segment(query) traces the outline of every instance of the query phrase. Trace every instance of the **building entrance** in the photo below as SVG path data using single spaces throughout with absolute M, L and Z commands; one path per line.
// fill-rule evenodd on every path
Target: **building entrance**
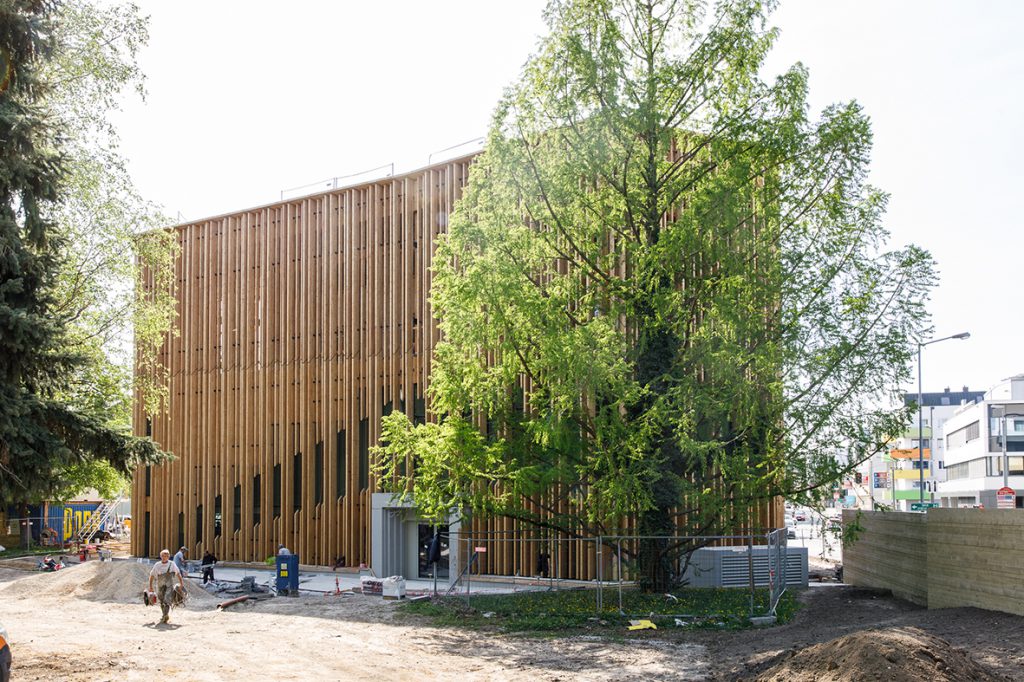
M 420 523 L 418 527 L 418 578 L 432 578 L 434 574 L 432 565 L 429 561 L 430 548 L 435 536 L 435 530 L 439 534 L 440 554 L 440 559 L 437 563 L 437 577 L 445 579 L 449 578 L 450 564 L 449 539 L 449 529 L 448 525 L 440 526 Z

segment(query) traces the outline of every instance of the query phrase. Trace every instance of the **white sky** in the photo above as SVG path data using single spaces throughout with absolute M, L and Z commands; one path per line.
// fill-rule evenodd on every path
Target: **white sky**
M 367 2 L 136 0 L 151 17 L 151 40 L 140 61 L 148 77 L 148 100 L 128 102 L 119 120 L 125 154 L 140 191 L 173 215 L 192 220 L 278 200 L 281 190 L 394 162 L 399 172 L 426 165 L 429 153 L 484 135 L 501 89 L 513 80 L 543 29 L 543 0 L 455 0 Z M 1024 238 L 1017 201 L 1024 176 L 1021 125 L 1024 120 L 1024 44 L 1017 35 L 1024 22 L 1024 3 L 1012 1 L 882 0 L 784 0 L 772 20 L 783 32 L 766 70 L 772 75 L 801 60 L 811 72 L 811 104 L 817 108 L 838 100 L 858 99 L 872 119 L 876 139 L 871 181 L 892 195 L 887 221 L 894 245 L 914 242 L 932 251 L 942 277 L 930 303 L 937 337 L 969 330 L 971 340 L 944 342 L 925 349 L 924 389 L 985 389 L 1024 368 L 1019 345 L 1024 326 L 1013 278 L 1024 257 Z

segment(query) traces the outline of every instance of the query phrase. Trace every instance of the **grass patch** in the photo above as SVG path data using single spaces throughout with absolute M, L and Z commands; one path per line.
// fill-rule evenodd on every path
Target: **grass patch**
M 31 556 L 51 554 L 59 554 L 63 551 L 58 547 L 45 547 L 34 545 L 27 549 L 23 548 L 9 548 L 4 551 L 0 552 L 0 560 L 4 559 Z M 63 552 L 66 554 L 69 552 Z
M 673 628 L 738 629 L 749 627 L 750 593 L 742 589 L 685 588 L 672 593 L 674 599 L 663 594 L 650 594 L 631 589 L 623 593 L 623 616 L 618 609 L 618 596 L 615 590 L 604 590 L 604 609 L 597 614 L 595 590 L 590 589 L 530 592 L 498 595 L 475 595 L 469 598 L 454 596 L 403 604 L 404 612 L 429 618 L 435 625 L 494 628 L 514 632 L 548 632 L 578 629 L 612 628 L 621 629 L 632 618 L 648 618 L 660 626 L 669 626 Z M 790 620 L 799 606 L 794 591 L 787 590 L 776 609 L 779 624 Z M 766 590 L 758 590 L 755 596 L 755 614 L 765 614 L 768 594 Z

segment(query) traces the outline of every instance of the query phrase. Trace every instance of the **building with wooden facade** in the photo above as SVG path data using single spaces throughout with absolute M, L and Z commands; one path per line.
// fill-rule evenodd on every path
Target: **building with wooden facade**
M 180 252 L 175 264 L 176 330 L 160 350 L 159 360 L 169 371 L 168 410 L 148 417 L 137 403 L 134 414 L 134 432 L 149 435 L 178 458 L 170 464 L 138 470 L 132 485 L 133 555 L 153 556 L 163 548 L 190 547 L 194 557 L 209 548 L 222 560 L 263 561 L 281 543 L 300 555 L 304 564 L 329 565 L 342 556 L 349 566 L 371 561 L 371 516 L 375 486 L 369 450 L 379 440 L 381 416 L 402 409 L 415 423 L 430 419 L 424 396 L 439 330 L 428 303 L 435 238 L 447 228 L 448 217 L 468 178 L 471 155 L 396 176 L 175 226 Z M 533 575 L 538 554 L 550 553 L 562 577 L 593 578 L 596 544 L 559 538 L 557 549 L 501 541 L 481 560 L 488 572 Z M 476 520 L 472 527 L 493 533 L 492 538 L 515 537 L 521 530 L 509 519 Z M 775 500 L 757 514 L 764 526 L 780 526 L 783 505 Z
M 176 333 L 165 342 L 158 359 L 169 369 L 168 410 L 150 418 L 136 405 L 133 420 L 135 433 L 149 435 L 177 458 L 175 462 L 138 470 L 132 484 L 133 555 L 150 557 L 165 547 L 189 546 L 194 554 L 209 548 L 221 559 L 263 560 L 281 543 L 301 554 L 303 563 L 329 564 L 342 555 L 350 565 L 370 561 L 370 496 L 375 488 L 368 450 L 379 437 L 381 415 L 398 408 L 420 422 L 427 417 L 424 395 L 438 330 L 428 303 L 434 242 L 467 180 L 471 156 L 431 165 L 419 171 L 176 226 L 180 252 L 175 265 L 177 308 Z

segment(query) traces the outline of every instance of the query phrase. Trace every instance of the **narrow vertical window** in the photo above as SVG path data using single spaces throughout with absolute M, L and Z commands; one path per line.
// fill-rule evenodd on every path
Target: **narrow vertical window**
M 253 480 L 253 493 L 252 516 L 252 524 L 254 527 L 260 523 L 261 519 L 261 475 L 257 474 Z
M 241 485 L 235 485 L 233 492 L 233 530 L 237 532 L 241 530 L 241 510 L 242 506 L 241 501 Z
M 214 521 L 214 534 L 215 538 L 219 538 L 222 533 L 222 515 L 223 511 L 222 506 L 222 496 L 218 494 L 215 498 Z
M 275 464 L 273 468 L 273 479 L 272 483 L 273 487 L 273 515 L 275 519 L 280 517 L 281 513 L 282 489 L 282 481 L 281 464 Z
M 362 491 L 369 487 L 369 419 L 360 419 L 359 428 L 359 486 Z
M 323 503 L 323 476 L 324 472 L 323 451 L 323 443 L 322 441 L 315 444 L 314 459 L 314 506 Z
M 340 500 L 346 493 L 346 455 L 345 430 L 337 431 L 336 440 L 336 498 Z
M 302 506 L 302 452 L 294 454 L 293 463 L 293 511 L 301 510 Z

